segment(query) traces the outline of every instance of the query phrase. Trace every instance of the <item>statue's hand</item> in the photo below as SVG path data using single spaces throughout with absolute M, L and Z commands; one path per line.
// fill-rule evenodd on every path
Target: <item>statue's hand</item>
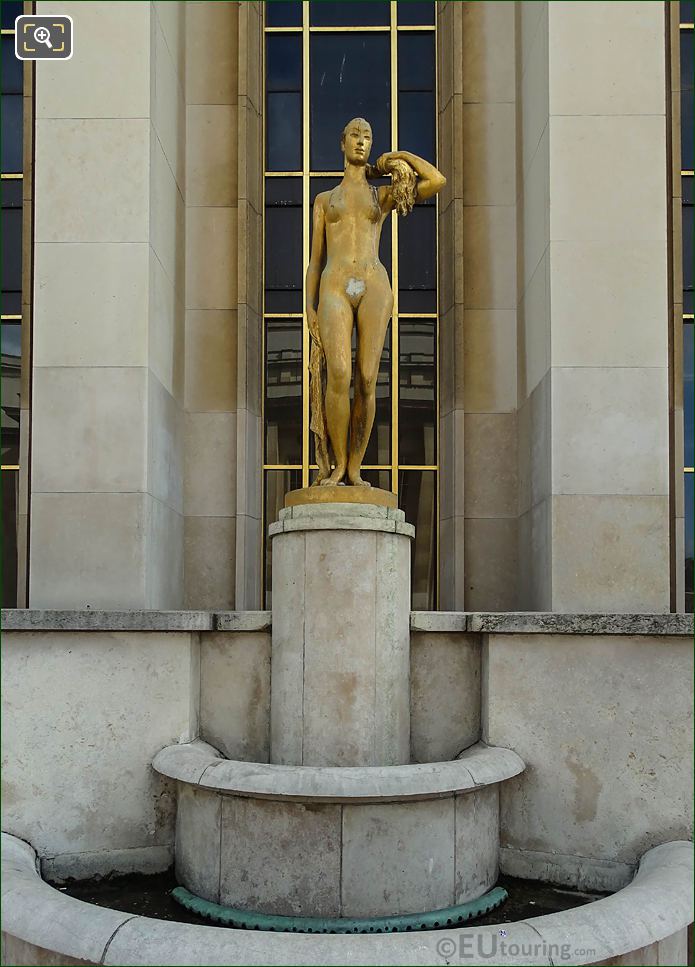
M 388 162 L 394 159 L 395 152 L 386 152 L 379 156 L 376 162 L 375 166 L 381 174 L 388 174 Z

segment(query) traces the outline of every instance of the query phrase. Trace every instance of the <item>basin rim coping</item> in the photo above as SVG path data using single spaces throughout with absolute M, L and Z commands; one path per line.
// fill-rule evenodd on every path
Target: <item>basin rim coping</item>
M 220 966 L 234 964 L 262 967 L 269 965 L 323 965 L 329 967 L 368 965 L 439 965 L 446 961 L 436 945 L 447 937 L 456 946 L 468 939 L 472 949 L 489 946 L 504 928 L 506 946 L 535 944 L 541 952 L 520 957 L 497 952 L 496 964 L 552 964 L 549 948 L 560 943 L 591 944 L 589 956 L 572 959 L 575 964 L 597 963 L 647 946 L 676 934 L 692 921 L 693 885 L 693 848 L 691 842 L 677 841 L 654 847 L 643 856 L 633 881 L 614 895 L 570 910 L 512 923 L 384 935 L 315 935 L 259 932 L 158 920 L 120 912 L 80 901 L 53 888 L 40 878 L 36 853 L 30 845 L 9 834 L 2 833 L 3 930 L 24 942 L 76 959 L 122 967 L 175 964 Z M 491 959 L 473 952 L 467 962 L 476 965 L 488 965 Z
M 465 751 L 457 759 L 441 762 L 387 766 L 334 767 L 286 765 L 224 759 L 217 750 L 203 742 L 195 742 L 164 747 L 154 758 L 153 767 L 161 775 L 220 794 L 288 801 L 360 803 L 433 799 L 471 792 L 518 775 L 526 768 L 521 758 L 510 749 L 491 747 L 478 743 Z

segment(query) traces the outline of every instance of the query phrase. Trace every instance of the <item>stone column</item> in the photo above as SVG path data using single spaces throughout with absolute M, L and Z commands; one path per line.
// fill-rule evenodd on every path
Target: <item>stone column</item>
M 271 677 L 271 763 L 322 766 L 368 766 L 405 764 L 410 758 L 409 624 L 410 620 L 410 542 L 415 533 L 400 510 L 370 505 L 329 503 L 286 508 L 269 530 L 273 543 L 273 615 Z
M 665 5 L 654 1 L 637 4 L 556 2 L 520 5 L 520 131 L 518 163 L 521 174 L 519 334 L 520 566 L 523 609 L 567 611 L 665 611 L 669 610 L 668 353 L 668 284 Z
M 78 53 L 69 61 L 36 63 L 35 194 L 35 245 L 30 522 L 30 607 L 49 608 L 180 608 L 183 602 L 183 384 L 184 190 L 183 5 L 174 3 L 115 3 L 39 2 L 36 13 L 72 15 Z

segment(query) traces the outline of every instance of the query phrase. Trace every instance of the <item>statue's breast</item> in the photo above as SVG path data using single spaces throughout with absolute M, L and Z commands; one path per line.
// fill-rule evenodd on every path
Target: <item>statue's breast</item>
M 375 191 L 370 187 L 368 195 L 363 193 L 347 195 L 339 186 L 331 192 L 326 212 L 326 220 L 330 223 L 336 223 L 345 218 L 363 218 L 373 222 L 378 222 L 381 216 L 381 212 Z

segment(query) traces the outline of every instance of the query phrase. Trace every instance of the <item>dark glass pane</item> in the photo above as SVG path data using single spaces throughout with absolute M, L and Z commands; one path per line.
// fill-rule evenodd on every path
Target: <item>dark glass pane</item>
M 302 9 L 301 0 L 267 0 L 264 5 L 266 21 L 266 26 L 302 26 Z
M 693 261 L 695 257 L 694 235 L 695 231 L 695 220 L 694 216 L 695 208 L 691 205 L 682 205 L 682 232 L 683 236 L 682 240 L 683 254 L 683 281 L 684 291 L 693 291 Z
M 284 496 L 288 491 L 301 488 L 302 484 L 302 475 L 301 470 L 272 470 L 264 472 L 265 531 L 266 529 L 265 548 L 265 607 L 270 608 L 272 604 L 271 596 L 272 582 L 272 542 L 267 537 L 267 530 L 270 525 L 278 520 L 279 512 L 284 507 Z
M 693 561 L 695 553 L 693 531 L 695 524 L 694 502 L 695 498 L 695 474 L 691 473 L 684 474 L 685 506 L 685 612 L 693 613 L 694 607 L 694 597 L 693 592 L 694 570 Z
M 435 47 L 434 34 L 430 32 L 426 33 L 399 33 L 398 40 L 398 83 L 399 91 L 433 91 L 435 87 Z
M 691 205 L 695 202 L 695 178 L 692 176 L 683 176 L 681 180 L 682 184 L 682 191 L 683 203 Z
M 426 2 L 426 0 L 399 0 L 397 7 L 397 21 L 399 25 L 434 25 L 435 10 L 435 6 L 434 2 Z
M 265 206 L 302 206 L 302 177 L 268 177 L 265 182 Z
M 399 471 L 399 507 L 405 512 L 406 520 L 415 526 L 415 538 L 411 553 L 411 600 L 413 610 L 433 610 L 436 605 L 436 563 L 437 559 L 436 544 L 437 534 L 436 471 Z
M 1 165 L 3 173 L 16 173 L 22 171 L 22 129 L 23 99 L 21 94 L 2 95 L 1 111 L 2 115 L 1 128 Z
M 436 463 L 436 372 L 435 368 L 436 352 L 436 319 L 399 319 L 399 463 L 409 465 L 431 465 Z
M 21 292 L 17 291 L 13 292 L 8 292 L 3 289 L 1 299 L 1 311 L 3 315 L 17 315 L 21 314 Z
M 2 180 L 2 208 L 22 208 L 23 183 L 22 179 L 9 179 L 7 180 Z
M 302 312 L 302 229 L 301 178 L 266 178 L 265 260 L 265 312 Z
M 695 0 L 680 0 L 680 23 L 691 23 L 695 22 Z
M 17 604 L 17 537 L 18 471 L 2 471 L 1 485 L 2 489 L 2 608 L 15 608 Z
M 681 168 L 687 170 L 693 170 L 695 166 L 695 132 L 694 128 L 695 98 L 693 89 L 681 93 Z
M 310 25 L 315 26 L 388 26 L 390 22 L 390 4 L 381 0 L 357 0 L 342 2 L 334 2 L 334 0 L 313 0 L 310 4 Z
M 12 0 L 2 0 L 1 7 L 1 23 L 2 29 L 15 29 L 15 23 L 16 17 L 22 15 L 23 11 L 23 2 Z
M 23 87 L 23 62 L 16 58 L 14 51 L 15 40 L 14 36 L 4 36 L 2 39 L 2 55 L 1 78 L 2 87 L 1 89 L 3 94 L 14 93 L 22 93 Z
M 268 91 L 301 91 L 302 85 L 302 43 L 300 34 L 267 34 L 266 39 L 266 87 Z
M 266 319 L 266 390 L 265 407 L 266 441 L 265 462 L 273 464 L 301 463 L 302 455 L 302 318 L 288 319 Z
M 399 219 L 399 312 L 425 312 L 436 311 L 436 210 L 435 206 L 417 205 L 408 216 Z
M 683 326 L 683 394 L 684 418 L 684 464 L 691 467 L 695 465 L 695 448 L 694 444 L 695 426 L 694 416 L 695 404 L 694 377 L 694 358 L 693 337 L 695 324 L 686 322 Z
M 371 157 L 372 162 L 390 146 L 390 59 L 389 36 L 378 33 L 365 34 L 361 33 L 327 34 L 318 33 L 311 36 L 310 67 L 311 81 L 311 165 L 313 170 L 340 171 L 343 167 L 343 158 L 340 149 L 340 139 L 343 128 L 353 117 L 365 117 L 372 125 L 373 141 Z M 378 6 L 370 2 L 363 6 Z
M 2 209 L 2 291 L 21 291 L 22 240 L 22 209 Z
M 300 93 L 271 93 L 267 94 L 266 161 L 267 171 L 301 171 L 302 167 L 302 99 Z
M 695 62 L 693 54 L 695 46 L 695 33 L 692 31 L 681 31 L 680 36 L 681 91 L 692 90 L 695 85 Z
M 436 109 L 434 92 L 408 92 L 399 94 L 398 141 L 400 149 L 410 151 L 434 163 L 436 154 L 435 117 Z
M 373 487 L 388 491 L 392 491 L 391 474 L 391 470 L 369 470 L 361 469 L 361 477 Z

